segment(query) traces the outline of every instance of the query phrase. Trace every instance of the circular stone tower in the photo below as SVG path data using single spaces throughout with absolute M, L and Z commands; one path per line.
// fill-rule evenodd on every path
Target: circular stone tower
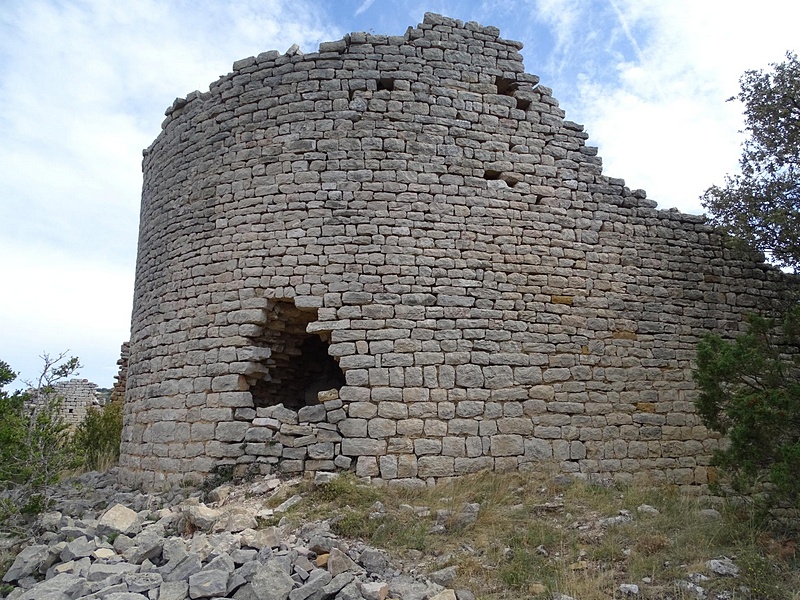
M 523 69 L 520 43 L 499 38 L 498 29 L 427 14 L 423 23 L 399 37 L 353 33 L 310 54 L 269 52 L 237 62 L 228 76 L 172 104 L 158 139 L 145 152 L 140 232 L 121 463 L 124 479 L 149 488 L 202 478 L 220 467 L 294 473 L 353 469 L 360 475 L 402 485 L 417 485 L 482 469 L 526 469 L 553 461 L 563 471 L 631 479 L 641 475 L 685 485 L 706 483 L 708 457 L 715 443 L 700 426 L 692 403 L 691 356 L 696 337 L 706 328 L 736 328 L 746 307 L 775 295 L 777 275 L 748 258 L 722 270 L 723 249 L 700 217 L 659 210 L 644 195 L 601 173 L 601 163 L 581 126 L 566 120 L 549 90 Z M 728 294 L 744 299 L 729 306 Z

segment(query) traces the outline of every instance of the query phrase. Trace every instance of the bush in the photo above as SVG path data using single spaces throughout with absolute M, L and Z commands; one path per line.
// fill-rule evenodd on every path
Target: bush
M 743 493 L 763 492 L 760 497 L 767 501 L 767 507 L 780 503 L 800 510 L 800 385 L 800 363 L 798 359 L 800 346 L 800 307 L 794 306 L 778 327 L 774 321 L 760 317 L 752 317 L 747 331 L 734 341 L 726 341 L 715 335 L 708 335 L 698 344 L 695 377 L 701 392 L 696 404 L 705 426 L 728 436 L 729 444 L 715 454 L 714 463 L 730 476 L 733 490 Z
M 60 415 L 60 401 L 53 393 L 53 384 L 74 372 L 79 366 L 77 359 L 70 359 L 60 366 L 55 366 L 63 359 L 63 355 L 53 359 L 44 355 L 45 366 L 38 379 L 38 385 L 25 392 L 6 393 L 1 388 L 15 379 L 16 375 L 5 362 L 0 361 L 0 493 L 0 521 L 8 523 L 9 519 L 20 514 L 34 514 L 46 509 L 50 505 L 52 488 L 64 470 L 75 466 L 74 456 L 70 448 L 68 430 Z
M 104 471 L 118 462 L 120 453 L 121 436 L 123 420 L 122 415 L 122 402 L 112 402 L 100 408 L 92 407 L 88 409 L 85 419 L 76 429 L 73 440 L 73 446 L 77 455 L 82 459 L 83 465 L 88 470 Z

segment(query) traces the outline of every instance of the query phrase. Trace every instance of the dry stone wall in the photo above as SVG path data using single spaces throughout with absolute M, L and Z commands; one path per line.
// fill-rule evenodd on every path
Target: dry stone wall
M 701 425 L 692 403 L 697 392 L 691 376 L 694 346 L 704 331 L 736 334 L 748 312 L 777 306 L 787 285 L 785 278 L 755 255 L 734 254 L 699 216 L 659 210 L 643 193 L 602 174 L 601 161 L 581 125 L 568 121 L 549 90 L 523 69 L 520 43 L 499 38 L 498 29 L 429 14 L 402 37 L 353 33 L 310 54 L 269 52 L 239 61 L 207 91 L 174 101 L 156 141 L 145 152 L 140 236 L 121 463 L 127 481 L 150 488 L 202 477 L 223 465 L 296 473 L 348 469 L 391 485 L 420 485 L 482 469 L 558 469 L 587 476 L 664 481 L 700 489 L 710 480 L 709 457 L 718 442 Z
M 76 378 L 58 382 L 53 386 L 52 394 L 48 398 L 56 398 L 60 403 L 60 415 L 65 424 L 71 427 L 76 427 L 83 422 L 90 407 L 98 407 L 101 403 L 97 393 L 97 385 L 87 379 Z

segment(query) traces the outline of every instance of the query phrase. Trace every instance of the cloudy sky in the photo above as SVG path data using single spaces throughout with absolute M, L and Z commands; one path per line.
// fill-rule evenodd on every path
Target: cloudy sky
M 503 37 L 522 41 L 526 69 L 553 89 L 569 119 L 584 124 L 604 161 L 606 175 L 624 178 L 630 188 L 643 188 L 662 208 L 677 207 L 685 212 L 702 213 L 698 198 L 703 190 L 737 169 L 742 124 L 741 105 L 725 100 L 737 92 L 740 73 L 781 61 L 788 50 L 800 51 L 800 3 L 793 0 L 486 0 L 0 0 L 0 356 L 26 379 L 35 379 L 42 354 L 68 351 L 82 360 L 81 375 L 106 388 L 113 383 L 120 344 L 128 338 L 138 226 L 141 151 L 159 134 L 163 113 L 176 97 L 207 88 L 237 60 L 271 49 L 284 51 L 296 42 L 305 53 L 315 51 L 319 42 L 338 39 L 352 30 L 399 35 L 430 11 L 499 27 Z

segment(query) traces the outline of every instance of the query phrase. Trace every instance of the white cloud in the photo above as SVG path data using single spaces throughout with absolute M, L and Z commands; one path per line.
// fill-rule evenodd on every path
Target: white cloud
M 232 5 L 213 1 L 164 3 L 156 0 L 140 0 L 130 3 L 88 0 L 78 3 L 41 0 L 11 0 L 0 10 L 0 170 L 2 214 L 0 221 L 0 280 L 11 293 L 0 294 L 2 326 L 0 356 L 28 377 L 35 375 L 38 354 L 70 348 L 85 364 L 84 374 L 102 385 L 110 384 L 120 343 L 128 338 L 141 185 L 141 151 L 158 135 L 164 111 L 176 96 L 184 96 L 196 89 L 204 90 L 218 77 L 229 72 L 233 61 L 271 49 L 285 50 L 295 42 L 312 52 L 319 41 L 341 37 L 336 28 L 326 24 L 325 11 L 303 0 L 245 0 Z
M 115 361 L 108 358 L 118 356 L 120 343 L 127 339 L 133 284 L 133 268 L 122 269 L 105 261 L 100 253 L 91 260 L 77 261 L 55 249 L 17 242 L 0 241 L 0 256 L 4 257 L 2 269 L 3 292 L 0 296 L 0 313 L 3 323 L 0 338 L 0 359 L 7 361 L 15 371 L 20 372 L 20 381 L 35 378 L 42 364 L 38 357 L 44 353 L 55 355 L 66 350 L 81 359 L 86 368 L 83 372 L 100 385 L 111 386 L 116 370 Z
M 374 0 L 364 0 L 360 6 L 356 9 L 355 14 L 356 16 L 361 14 L 368 10 L 372 5 L 374 2 Z
M 565 45 L 575 44 L 581 31 L 572 26 L 576 18 L 596 45 L 590 50 L 599 55 L 618 56 L 613 72 L 595 70 L 598 63 L 588 60 L 579 67 L 577 94 L 567 94 L 568 118 L 582 121 L 600 150 L 607 174 L 625 178 L 630 187 L 643 188 L 663 207 L 675 206 L 688 212 L 702 212 L 698 196 L 710 185 L 721 182 L 725 174 L 736 170 L 740 152 L 741 106 L 724 101 L 738 91 L 738 78 L 745 69 L 766 67 L 769 62 L 780 61 L 795 40 L 800 8 L 781 3 L 661 2 L 657 0 L 622 0 L 611 4 L 616 23 L 598 20 L 588 4 L 571 5 L 569 20 L 558 16 L 551 1 L 539 3 L 545 17 L 554 20 Z M 600 27 L 613 29 L 599 34 Z

